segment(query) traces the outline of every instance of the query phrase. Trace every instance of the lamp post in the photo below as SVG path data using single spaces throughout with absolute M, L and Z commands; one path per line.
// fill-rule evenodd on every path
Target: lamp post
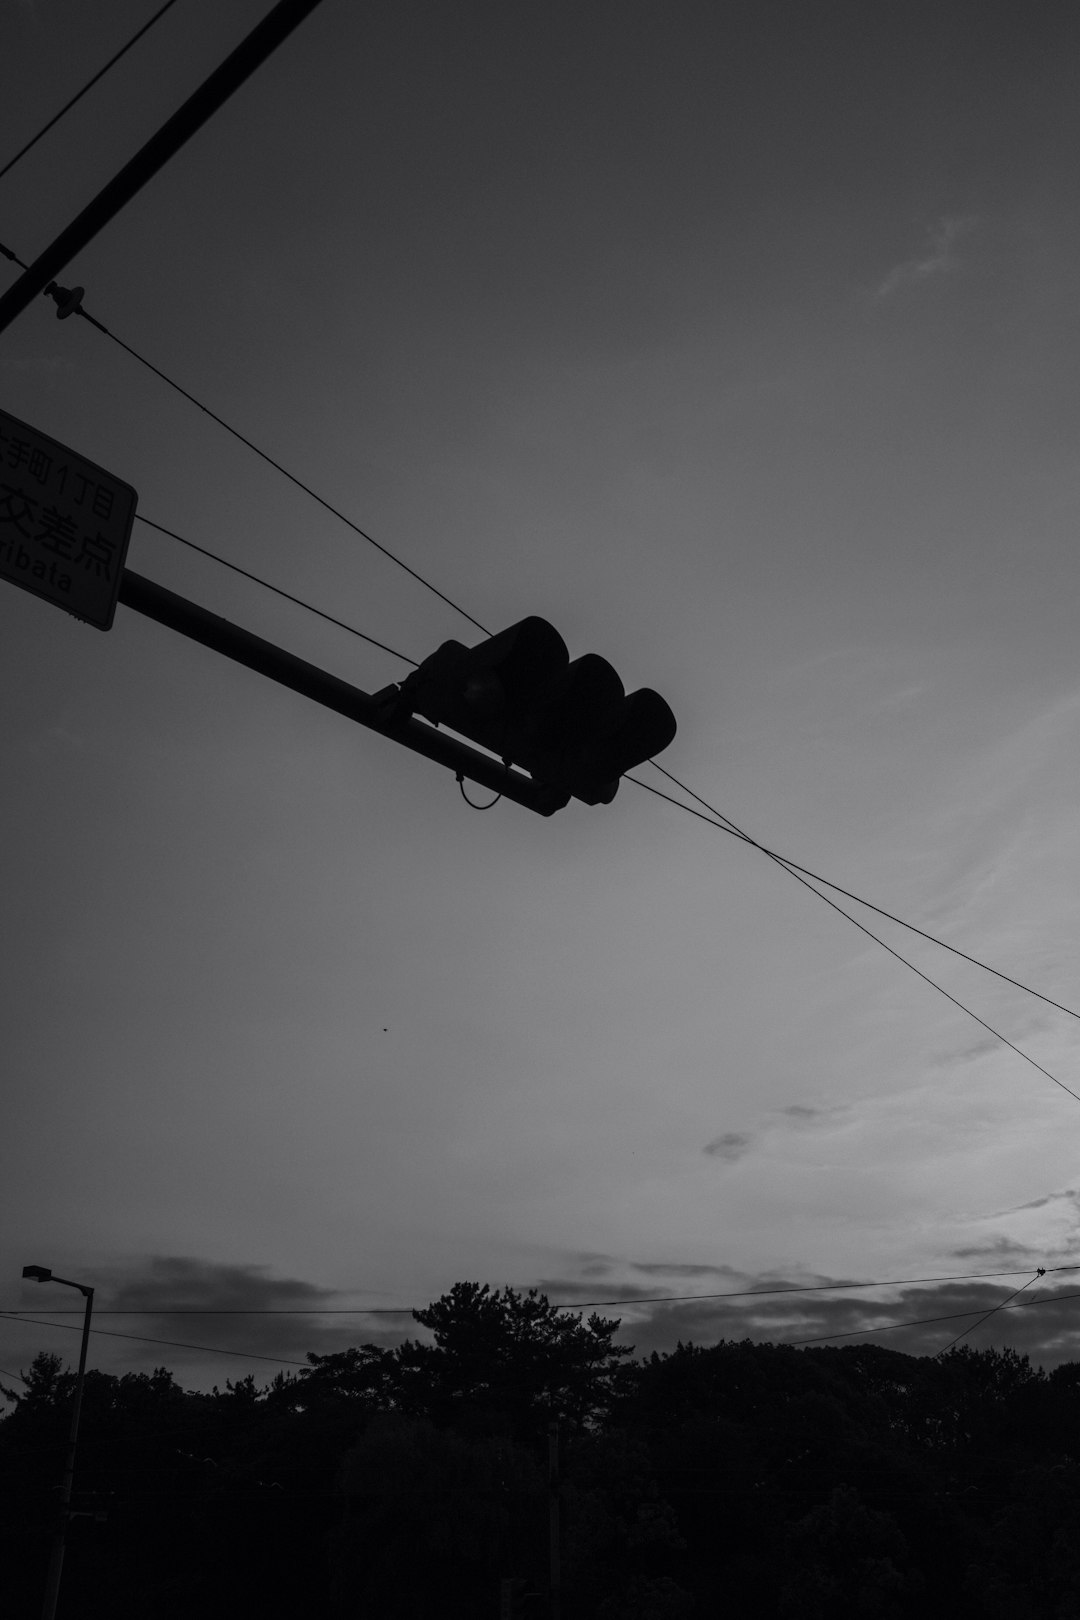
M 31 1265 L 23 1268 L 22 1277 L 43 1283 L 51 1281 L 79 1289 L 86 1301 L 73 1409 L 60 1496 L 59 1518 L 52 1545 L 45 1595 L 42 1610 L 42 1620 L 54 1620 L 57 1604 L 64 1558 L 66 1532 L 72 1491 L 77 1440 L 83 1392 L 89 1333 L 94 1291 L 92 1287 L 55 1276 L 49 1268 Z

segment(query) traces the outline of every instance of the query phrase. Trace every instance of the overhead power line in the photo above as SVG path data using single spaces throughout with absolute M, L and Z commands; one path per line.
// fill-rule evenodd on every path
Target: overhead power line
M 638 778 L 627 776 L 627 780 L 712 826 L 758 848 L 778 865 L 900 962 L 1047 1078 L 1056 1086 L 1080 1103 L 1080 1094 L 1073 1090 L 997 1029 L 871 930 L 783 860 L 731 826 L 725 825 L 721 813 L 694 794 L 712 812 L 708 816 Z
M 95 237 L 214 114 L 218 111 L 317 6 L 322 0 L 279 0 L 254 28 L 46 248 L 0 298 L 0 332 L 6 329 L 40 292 L 44 292 L 73 257 Z
M 416 666 L 418 662 L 315 606 L 272 584 L 259 576 L 182 536 L 136 511 L 137 520 L 255 583 L 318 616 L 330 623 L 375 646 L 406 663 Z
M 55 299 L 60 315 L 75 313 L 87 321 L 279 473 L 456 612 L 466 619 L 485 635 L 491 634 L 486 627 L 426 578 L 292 472 L 154 364 L 82 307 L 81 300 L 72 305 L 69 292 L 53 284 L 44 291 Z M 29 268 L 16 253 L 0 244 L 0 252 L 25 270 Z
M 310 1362 L 219 1346 L 210 1346 L 91 1327 L 92 1334 L 135 1342 L 187 1349 L 213 1355 L 224 1355 L 249 1360 L 254 1359 L 280 1365 L 309 1368 Z M 879 1333 L 960 1320 L 967 1316 L 980 1314 L 981 1307 L 972 1312 L 955 1312 L 939 1316 L 841 1331 L 793 1340 L 778 1341 L 793 1348 L 845 1338 L 865 1337 Z M 980 1322 L 999 1310 L 1050 1306 L 1080 1299 L 1080 1293 L 1015 1302 L 1018 1290 L 998 1306 L 980 1316 Z M 80 1330 L 79 1324 L 18 1316 L 10 1312 L 0 1311 L 0 1318 L 76 1332 Z M 974 1331 L 981 1323 L 977 1322 L 964 1332 Z M 1037 1271 L 1029 1284 L 1041 1274 Z M 1051 1268 L 1055 1270 L 1078 1268 L 1069 1268 Z
M 962 1339 L 975 1330 L 999 1311 L 1004 1309 L 1034 1282 L 1045 1274 L 1044 1268 L 1038 1268 L 1033 1276 L 1019 1288 L 985 1313 L 975 1322 L 955 1336 L 938 1354 L 944 1354 Z
M 626 1306 L 662 1303 L 678 1303 L 854 1291 L 956 1282 L 978 1281 L 1026 1275 L 1027 1267 L 972 1274 L 938 1274 L 922 1277 L 811 1285 L 792 1285 L 708 1293 L 649 1296 L 640 1295 L 605 1299 L 549 1302 L 558 1310 L 571 1311 L 620 1305 Z M 107 1314 L 131 1316 L 172 1316 L 179 1315 L 224 1316 L 259 1315 L 332 1316 L 412 1315 L 419 1307 L 266 1307 L 259 1308 L 147 1307 L 131 1308 L 95 1306 L 95 1318 Z M 1080 1270 L 1079 1263 L 1043 1268 L 1046 1274 Z M 83 1315 L 82 1307 L 56 1307 L 53 1315 Z M 25 1314 L 16 1307 L 0 1311 L 3 1316 L 20 1318 Z
M 0 170 L 0 179 L 10 172 L 15 166 L 137 42 L 174 4 L 176 0 L 167 1 L 127 42 L 64 106 L 43 125 L 38 131 Z
M 278 1356 L 270 1356 L 256 1352 L 213 1346 L 196 1345 L 188 1343 L 91 1327 L 91 1334 L 143 1343 L 159 1344 L 176 1348 L 184 1348 L 209 1353 L 271 1362 L 277 1364 L 306 1367 L 308 1363 Z M 13 1318 L 12 1313 L 0 1312 L 0 1318 L 13 1319 L 37 1325 L 81 1332 L 77 1323 L 59 1323 L 42 1319 L 19 1316 Z
M 653 759 L 654 767 L 718 818 L 723 830 L 747 843 L 790 871 L 820 883 L 877 914 L 1025 992 L 1080 1022 L 1080 1013 L 979 959 L 901 918 L 859 895 L 761 844 Z
M 800 1339 L 782 1341 L 791 1347 L 796 1347 L 843 1338 L 857 1337 L 956 1320 L 978 1312 L 956 1312 L 950 1314 L 931 1318 L 907 1320 L 899 1323 L 889 1323 L 874 1327 L 861 1328 Z M 1043 1308 L 1080 1299 L 1080 1293 L 1058 1295 L 1045 1299 L 1034 1299 L 1012 1303 L 1004 1302 L 999 1309 Z
M 813 886 L 809 879 L 820 883 L 1079 1021 L 1080 1013 L 815 872 L 761 844 L 654 759 L 654 767 L 709 811 L 709 822 L 761 852 L 793 876 L 899 960 L 1041 1072 L 1056 1085 L 1080 1102 L 1080 1096 L 1058 1079 L 856 919 Z M 65 311 L 80 315 L 317 502 L 485 634 L 491 634 L 484 625 L 356 523 L 151 362 L 83 308 L 80 301 Z M 314 607 L 309 610 L 414 665 L 414 661 Z M 693 814 L 697 812 L 639 779 L 627 775 L 627 780 Z M 158 524 L 142 520 L 196 550 L 204 549 Z M 26 269 L 25 261 L 0 242 L 0 253 Z M 249 573 L 249 577 L 304 607 L 308 605 Z M 60 307 L 67 295 L 55 285 L 48 290 Z M 204 553 L 240 573 L 247 572 L 208 551 Z

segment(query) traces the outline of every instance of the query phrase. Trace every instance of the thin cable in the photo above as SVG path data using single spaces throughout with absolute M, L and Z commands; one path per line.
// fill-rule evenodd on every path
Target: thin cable
M 377 540 L 266 452 L 96 319 L 80 307 L 76 311 L 146 368 L 190 402 L 292 483 L 398 566 L 486 635 L 491 634 L 480 622 L 423 576 Z
M 77 103 L 137 42 L 176 1 L 167 1 L 90 80 L 8 161 L 0 171 L 1 180 Z
M 943 1355 L 963 1338 L 980 1326 L 998 1311 L 1004 1309 L 1014 1299 L 1040 1277 L 1045 1275 L 1045 1268 L 1038 1268 L 1035 1274 L 1017 1290 L 1003 1301 L 986 1312 L 979 1320 L 956 1335 L 937 1355 Z
M 656 766 L 671 780 L 706 807 L 714 818 L 710 823 L 750 844 L 765 854 L 843 916 L 850 922 L 957 1006 L 975 1020 L 991 1034 L 1029 1063 L 1061 1089 L 1080 1103 L 1080 1095 L 1067 1086 L 1011 1041 L 941 986 L 911 962 L 813 885 L 802 873 L 805 869 L 761 845 L 732 823 L 720 812 L 683 784 L 662 766 Z M 274 467 L 298 487 L 376 548 L 473 624 L 485 634 L 491 634 L 482 624 L 394 554 L 375 540 L 344 514 L 303 482 L 197 399 L 133 348 L 79 306 L 74 312 L 84 317 L 138 361 L 187 399 L 266 462 Z M 911 927 L 913 931 L 980 966 L 1044 1001 L 1075 1017 L 1080 1015 L 1004 974 L 940 941 L 909 924 L 901 923 L 906 927 Z M 685 805 L 634 777 L 626 778 L 660 797 L 665 798 L 693 814 L 700 814 Z M 817 879 L 840 892 L 849 893 L 826 879 Z M 881 909 L 852 895 L 856 901 L 876 911 Z M 6 256 L 22 263 L 12 251 L 4 249 Z M 479 810 L 493 807 L 473 805 Z M 888 917 L 892 914 L 880 912 Z M 902 920 L 893 918 L 897 923 Z M 703 816 L 699 819 L 710 819 Z
M 0 1368 L 0 1376 L 16 1380 L 21 1382 L 29 1386 L 29 1381 L 22 1374 L 13 1372 Z
M 136 1335 L 91 1327 L 90 1333 L 99 1336 L 105 1336 L 143 1343 L 151 1343 L 205 1352 L 210 1354 L 223 1355 L 267 1361 L 276 1364 L 305 1367 L 310 1364 L 278 1356 L 269 1356 L 253 1352 L 198 1345 L 152 1337 Z M 0 1312 L 0 1317 L 73 1331 L 81 1331 L 79 1324 L 49 1321 L 21 1316 L 13 1317 L 13 1313 Z
M 81 301 L 66 312 L 79 315 L 228 432 L 352 530 L 471 623 L 485 635 L 492 634 L 488 629 L 425 578 L 277 461 L 128 344 L 82 307 Z M 0 243 L 0 253 L 25 269 L 29 268 L 14 251 Z M 60 312 L 62 290 L 53 282 L 45 291 L 46 296 L 53 295 Z
M 941 985 L 810 882 L 780 857 L 767 850 L 763 846 L 755 845 L 797 880 L 952 1003 L 1080 1104 L 1080 1094 L 1074 1091 Z M 628 777 L 626 779 L 723 831 L 731 833 L 732 829 L 636 778 Z M 750 844 L 755 841 L 736 831 L 733 835 Z
M 814 1285 L 801 1285 L 700 1294 L 641 1296 L 588 1301 L 554 1302 L 554 1309 L 569 1311 L 610 1306 L 770 1297 L 794 1294 L 857 1291 L 958 1281 L 987 1280 L 1026 1274 L 1024 1268 L 973 1274 L 939 1274 L 925 1277 Z M 278 1307 L 229 1309 L 190 1307 L 168 1308 L 123 1308 L 95 1306 L 94 1317 L 109 1314 L 148 1316 L 196 1315 L 201 1316 L 288 1315 L 296 1316 L 411 1315 L 418 1307 Z M 1044 1269 L 1049 1273 L 1080 1270 L 1080 1262 Z M 83 1315 L 82 1307 L 56 1307 L 53 1314 Z M 19 1319 L 24 1313 L 18 1308 L 9 1308 L 0 1314 Z
M 687 793 L 710 811 L 711 815 L 716 818 L 722 829 L 757 849 L 795 876 L 801 874 L 823 884 L 827 887 L 864 906 L 868 909 L 880 915 L 976 966 L 1051 1006 L 1060 1011 L 1080 1021 L 1080 1012 L 1057 1001 L 984 962 L 893 914 L 836 883 L 761 844 L 686 785 L 654 760 L 649 762 L 683 791 Z M 219 416 L 207 407 L 133 348 L 121 339 L 101 322 L 89 314 L 80 304 L 74 311 L 88 321 L 161 379 L 187 399 L 260 457 L 274 467 L 298 487 L 318 502 L 327 510 L 344 522 L 360 536 L 380 551 L 455 610 L 486 635 L 490 636 L 491 632 L 458 604 L 441 592 L 427 580 L 357 525 L 350 519 L 291 473 L 279 463 Z M 11 250 L 0 244 L 0 252 L 25 269 L 29 267 Z M 639 786 L 646 787 L 648 791 L 659 793 L 635 777 L 626 776 L 628 780 Z M 415 665 L 415 661 L 397 653 L 393 654 Z M 893 952 L 906 965 L 912 966 L 906 959 Z M 845 916 L 854 921 L 842 908 L 836 907 Z M 879 943 L 884 943 L 875 935 L 869 935 Z M 491 806 L 473 806 L 473 808 L 490 808 Z M 820 898 L 828 900 L 826 896 L 818 894 Z M 668 795 L 658 794 L 662 797 L 669 797 Z M 321 614 L 325 618 L 330 618 L 325 614 Z M 284 596 L 288 593 L 278 592 Z M 312 609 L 318 613 L 322 610 Z M 331 620 L 337 624 L 341 621 Z M 192 544 L 183 540 L 182 543 Z M 679 801 L 671 800 L 674 804 Z M 359 635 L 361 632 L 352 632 Z M 172 532 L 165 530 L 166 534 Z M 990 1032 L 997 1034 L 996 1030 Z M 342 626 L 347 629 L 352 627 Z M 178 539 L 182 538 L 174 535 Z M 273 589 L 277 587 L 267 587 Z
M 482 805 L 470 799 L 465 789 L 463 772 L 456 772 L 456 778 L 462 797 L 469 806 L 475 810 L 484 811 L 491 809 L 500 802 L 503 796 L 501 792 L 494 798 L 486 804 Z
M 256 575 L 191 541 L 136 511 L 136 519 L 150 527 L 293 603 L 313 613 L 330 623 L 389 653 L 404 662 L 417 667 L 417 661 L 401 653 L 350 625 L 274 585 Z
M 268 1356 L 257 1353 L 121 1333 L 116 1331 L 91 1328 L 90 1333 L 142 1343 L 160 1344 L 176 1348 L 184 1348 L 211 1354 L 262 1360 L 275 1364 L 309 1368 L 310 1362 L 299 1362 L 289 1358 Z M 780 1342 L 793 1348 L 842 1338 L 863 1337 L 878 1333 L 957 1320 L 976 1312 L 956 1312 L 941 1316 L 886 1324 L 877 1327 L 861 1328 L 796 1340 Z M 1017 1295 L 1012 1295 L 996 1309 L 1013 1309 L 1048 1306 L 1080 1299 L 1080 1293 L 1042 1299 L 1010 1303 Z M 0 1319 L 6 1318 L 73 1331 L 81 1331 L 79 1324 L 55 1322 L 14 1316 L 9 1312 L 0 1312 Z
M 773 851 L 753 838 L 676 777 L 655 761 L 651 761 L 655 768 L 706 808 L 724 830 L 755 848 L 796 877 L 802 874 L 804 879 L 811 878 L 861 905 L 944 949 L 1038 999 L 1060 1011 L 1080 1021 L 1080 1012 L 1056 1001 L 1043 993 L 982 961 L 893 914 L 838 884 L 802 866 L 798 863 Z M 345 523 L 360 536 L 394 562 L 465 618 L 485 635 L 490 635 L 490 631 L 459 605 L 440 591 L 426 579 L 365 531 L 338 509 L 328 502 L 274 459 L 191 394 L 132 347 L 125 342 L 87 311 L 80 304 L 74 312 L 80 315 L 122 348 L 134 358 L 211 418 L 236 438 L 320 504 L 328 511 Z M 863 927 L 856 920 L 817 890 L 811 890 L 828 903 L 834 904 L 834 908 L 858 927 Z M 0 244 L 0 252 L 26 269 L 26 265 L 15 253 Z M 636 778 L 627 776 L 628 780 L 653 792 L 658 792 Z M 899 960 L 916 972 L 920 971 L 898 953 L 891 951 Z M 863 931 L 886 949 L 891 950 L 886 944 L 864 927 Z M 1040 1071 L 1068 1092 L 1069 1088 L 1064 1086 L 1045 1070 Z M 340 624 L 340 621 L 334 620 L 314 607 L 311 611 L 318 613 L 332 622 Z M 397 653 L 392 654 L 415 666 L 417 662 Z M 985 1025 L 989 1032 L 1004 1041 L 1004 1037 L 994 1030 L 989 1025 Z M 973 1017 L 977 1016 L 958 1002 L 956 1004 Z M 493 806 L 478 806 L 467 800 L 473 808 L 486 809 Z M 936 983 L 925 975 L 921 975 L 930 983 L 940 990 Z M 1080 1100 L 1080 1096 L 1070 1090 L 1070 1094 Z M 279 594 L 287 597 L 288 593 L 278 591 Z M 181 540 L 181 543 L 190 544 L 194 543 Z M 363 639 L 370 640 L 374 639 L 365 636 Z M 382 643 L 374 642 L 375 645 L 382 646 Z M 663 798 L 669 795 L 658 794 Z M 182 537 L 173 535 L 177 540 Z M 347 630 L 352 627 L 343 625 Z M 353 634 L 362 635 L 354 630 Z M 276 587 L 267 587 L 276 591 Z M 220 562 L 224 559 L 214 558 Z M 289 598 L 295 602 L 299 599 Z M 394 651 L 386 647 L 384 650 Z M 808 882 L 806 886 L 813 888 Z M 1019 1055 L 1026 1057 L 1021 1051 Z M 167 534 L 172 531 L 164 530 Z M 674 804 L 679 801 L 671 800 Z M 1012 1048 L 1019 1052 L 1019 1048 Z M 1035 1067 L 1042 1067 L 1036 1063 Z M 224 566 L 236 566 L 230 564 Z M 267 583 L 260 580 L 259 583 Z M 1032 1059 L 1027 1060 L 1034 1063 Z M 160 525 L 150 525 L 156 527 Z
M 792 1347 L 799 1347 L 804 1345 L 842 1338 L 857 1337 L 918 1326 L 929 1325 L 961 1319 L 976 1312 L 958 1312 L 947 1315 L 924 1319 L 916 1319 L 873 1327 L 856 1329 L 802 1339 L 781 1342 Z M 1003 1303 L 1002 1308 L 1010 1310 L 1041 1307 L 1080 1300 L 1080 1292 L 1069 1295 L 1060 1295 L 1045 1299 L 1035 1299 L 1014 1304 Z
M 790 871 L 803 874 L 851 900 L 993 975 L 1075 1019 L 1080 1020 L 1080 1012 L 1053 999 L 979 959 L 901 918 L 857 894 L 761 844 L 653 759 L 650 764 L 717 817 L 725 830 L 747 843 Z

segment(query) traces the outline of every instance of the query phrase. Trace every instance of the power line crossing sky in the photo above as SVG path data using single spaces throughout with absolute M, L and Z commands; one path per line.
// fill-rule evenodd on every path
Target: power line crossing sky
M 1064 1004 L 1077 1005 L 1075 546 L 1077 389 L 1075 11 L 939 6 L 631 5 L 325 4 L 69 269 L 101 321 L 494 630 L 533 612 L 672 702 L 681 729 L 663 764 L 756 837 Z M 12 1280 L 27 1260 L 100 1283 L 102 1305 L 220 1309 L 422 1303 L 464 1277 L 537 1284 L 568 1300 L 1068 1264 L 1076 1248 L 1075 1104 L 772 868 L 624 785 L 611 808 L 572 805 L 546 823 L 508 804 L 476 817 L 450 775 L 123 610 L 106 636 L 5 585 L 2 615 L 7 1102 L 1 1259 Z M 461 619 L 111 344 L 40 299 L 0 341 L 0 405 L 133 483 L 147 515 L 413 657 L 462 632 Z M 0 239 L 31 259 L 268 9 L 183 0 L 0 181 Z M 6 31 L 0 167 L 148 20 L 154 7 L 121 0 L 103 16 L 64 0 L 18 6 Z M 138 525 L 131 566 L 370 691 L 401 675 L 390 656 Z M 1070 1089 L 1080 1076 L 1074 1020 L 879 920 L 874 929 Z M 1074 1353 L 1065 1314 L 1011 1310 L 1009 1332 L 1050 1361 Z M 687 1333 L 673 1306 L 626 1310 L 641 1349 Z M 691 1307 L 699 1339 L 731 1327 L 720 1305 Z M 4 1324 L 5 1366 L 38 1347 L 29 1330 Z M 791 1314 L 754 1332 L 799 1337 Z M 287 1331 L 259 1351 L 308 1349 Z

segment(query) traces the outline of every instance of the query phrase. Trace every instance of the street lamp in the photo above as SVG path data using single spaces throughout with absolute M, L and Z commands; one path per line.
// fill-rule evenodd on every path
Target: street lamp
M 42 1620 L 54 1620 L 57 1604 L 64 1557 L 66 1532 L 72 1491 L 77 1440 L 85 1376 L 85 1369 L 94 1292 L 92 1287 L 55 1276 L 49 1268 L 30 1265 L 23 1268 L 22 1277 L 42 1283 L 50 1281 L 79 1289 L 86 1301 L 73 1409 L 60 1497 L 59 1517 L 52 1545 L 46 1589 L 42 1611 Z

